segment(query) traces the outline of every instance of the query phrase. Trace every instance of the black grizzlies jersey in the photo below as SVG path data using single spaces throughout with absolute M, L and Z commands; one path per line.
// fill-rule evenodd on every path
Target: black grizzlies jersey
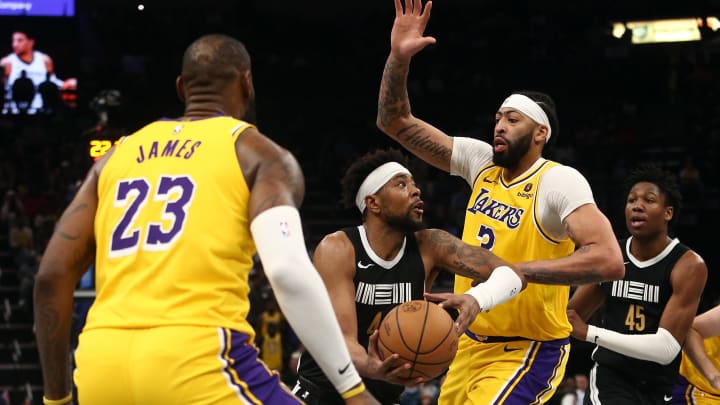
M 690 249 L 675 238 L 657 257 L 641 262 L 630 254 L 630 238 L 620 241 L 625 263 L 625 277 L 621 280 L 601 283 L 606 297 L 604 320 L 604 328 L 625 334 L 653 334 L 657 332 L 662 314 L 673 292 L 670 282 L 670 276 L 673 268 L 682 255 Z M 665 366 L 655 362 L 636 359 L 617 353 L 602 347 L 597 347 L 592 358 L 601 366 L 608 367 L 632 380 L 652 382 L 658 385 L 672 385 L 676 380 L 681 358 L 680 352 L 669 365 Z
M 389 262 L 380 258 L 371 249 L 366 236 L 364 226 L 343 229 L 352 243 L 355 251 L 354 261 L 356 269 L 354 280 L 357 321 L 358 343 L 367 348 L 370 334 L 378 327 L 383 317 L 398 304 L 416 299 L 423 299 L 425 284 L 424 266 L 414 234 L 407 235 L 403 246 L 395 258 Z M 298 371 L 300 383 L 314 395 L 322 395 L 335 390 L 309 353 L 305 352 L 301 356 Z M 395 404 L 404 387 L 380 381 L 363 378 L 368 390 L 383 404 Z M 339 395 L 328 395 L 336 399 L 340 399 Z M 318 390 L 324 391 L 318 394 Z

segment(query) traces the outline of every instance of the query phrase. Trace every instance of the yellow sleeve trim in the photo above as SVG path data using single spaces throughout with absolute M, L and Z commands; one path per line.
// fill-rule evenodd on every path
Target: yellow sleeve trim
M 341 394 L 342 398 L 346 400 L 360 394 L 366 390 L 366 388 L 363 382 L 360 383 L 360 384 Z
M 60 405 L 65 404 L 71 401 L 72 399 L 72 393 L 71 391 L 68 395 L 60 399 L 54 400 L 48 399 L 47 397 L 43 396 L 43 404 L 48 405 Z

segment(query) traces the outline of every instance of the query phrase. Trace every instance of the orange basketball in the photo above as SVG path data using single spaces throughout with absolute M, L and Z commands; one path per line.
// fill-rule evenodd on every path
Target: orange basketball
M 412 365 L 404 376 L 410 378 L 423 377 L 428 380 L 438 377 L 446 370 L 456 354 L 458 337 L 454 327 L 454 321 L 446 311 L 434 303 L 421 300 L 414 300 L 399 305 L 392 309 L 383 319 L 379 328 L 378 346 L 379 354 L 382 359 L 396 353 L 404 360 Z

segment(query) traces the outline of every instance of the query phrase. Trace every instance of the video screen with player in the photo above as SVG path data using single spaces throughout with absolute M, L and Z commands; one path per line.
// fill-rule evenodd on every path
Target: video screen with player
M 0 16 L 0 72 L 2 72 L 2 86 L 0 86 L 0 114 L 5 115 L 25 115 L 52 114 L 68 108 L 75 108 L 77 102 L 79 61 L 75 22 L 75 18 L 32 17 L 25 15 L 16 16 Z M 8 11 L 8 1 L 0 0 L 0 10 Z M 36 9 L 35 5 L 27 9 Z

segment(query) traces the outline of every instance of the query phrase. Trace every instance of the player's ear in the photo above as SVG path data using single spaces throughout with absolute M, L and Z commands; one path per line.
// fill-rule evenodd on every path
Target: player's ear
M 240 82 L 243 96 L 244 100 L 252 100 L 254 97 L 254 89 L 252 77 L 252 74 L 250 70 L 247 70 L 241 74 L 241 78 Z
M 380 206 L 379 197 L 377 194 L 373 194 L 365 197 L 366 208 L 368 212 L 374 212 L 379 213 L 380 211 Z
M 184 103 L 186 99 L 185 94 L 184 83 L 182 79 L 182 76 L 179 75 L 176 79 L 176 92 L 179 99 Z
M 544 144 L 547 142 L 548 128 L 547 126 L 543 125 L 538 125 L 536 130 L 535 133 L 535 137 L 538 143 Z
M 670 222 L 674 216 L 674 207 L 672 206 L 669 206 L 665 207 L 665 220 L 668 222 Z

